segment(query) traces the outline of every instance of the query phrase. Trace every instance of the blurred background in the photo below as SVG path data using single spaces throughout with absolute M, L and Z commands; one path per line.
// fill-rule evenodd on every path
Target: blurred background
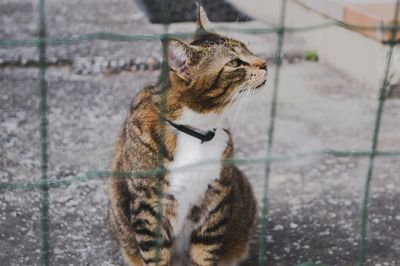
M 269 79 L 264 89 L 251 99 L 249 107 L 242 112 L 233 133 L 236 147 L 236 158 L 266 158 L 271 102 L 273 95 L 279 36 L 283 37 L 282 63 L 280 67 L 276 117 L 272 156 L 283 159 L 272 162 L 269 182 L 269 208 L 266 251 L 267 265 L 295 265 L 306 262 L 345 266 L 358 265 L 360 236 L 360 215 L 374 129 L 380 88 L 383 81 L 391 40 L 399 40 L 400 34 L 393 37 L 389 31 L 372 30 L 368 28 L 394 25 L 395 0 L 288 0 L 284 19 L 285 33 L 280 35 L 282 0 L 204 0 L 203 4 L 216 30 L 222 34 L 236 37 L 246 42 L 254 53 L 269 60 Z M 105 176 L 86 176 L 92 171 L 109 170 L 116 135 L 127 113 L 129 102 L 143 86 L 157 82 L 160 73 L 161 43 L 157 38 L 164 32 L 161 0 L 45 0 L 46 35 L 50 42 L 46 49 L 48 104 L 48 177 L 50 181 L 87 180 L 49 189 L 49 257 L 51 265 L 124 265 L 120 253 L 110 234 L 106 223 L 108 203 Z M 13 189 L 0 189 L 0 265 L 41 265 L 41 191 L 17 185 L 23 183 L 41 181 L 41 170 L 39 65 L 38 47 L 35 42 L 17 42 L 38 38 L 38 0 L 0 0 L 0 185 L 17 184 Z M 400 265 L 400 156 L 386 156 L 375 159 L 370 195 L 366 266 Z M 398 44 L 393 48 L 378 147 L 381 152 L 394 153 L 400 152 L 400 50 Z M 172 0 L 169 33 L 183 34 L 188 41 L 195 28 L 196 5 L 192 1 Z M 261 203 L 265 176 L 265 164 L 249 163 L 240 166 L 249 178 Z M 259 232 L 253 238 L 250 258 L 242 265 L 257 265 Z M 324 150 L 364 152 L 364 156 L 350 156 L 336 153 L 324 154 Z

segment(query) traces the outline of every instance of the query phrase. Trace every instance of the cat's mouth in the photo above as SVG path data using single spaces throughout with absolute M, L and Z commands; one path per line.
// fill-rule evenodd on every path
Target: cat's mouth
M 257 89 L 264 86 L 266 84 L 267 80 L 266 78 L 261 84 L 256 87 L 256 89 Z
M 263 82 L 253 88 L 252 89 L 254 90 L 264 86 L 266 84 L 267 80 L 266 78 Z M 245 88 L 241 89 L 237 92 L 242 93 L 246 91 L 249 90 L 248 88 Z

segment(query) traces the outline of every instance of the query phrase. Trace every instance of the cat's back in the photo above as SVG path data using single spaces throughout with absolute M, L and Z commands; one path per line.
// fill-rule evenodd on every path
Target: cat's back
M 143 88 L 135 95 L 130 104 L 130 108 L 129 109 L 130 115 L 135 114 L 139 114 L 143 112 L 152 112 L 154 111 L 156 106 L 155 106 L 159 93 L 158 87 L 154 85 L 149 85 Z
M 155 126 L 158 120 L 157 104 L 159 95 L 156 86 L 150 85 L 140 90 L 133 99 L 130 104 L 128 114 L 120 130 L 115 145 L 112 166 L 112 171 L 126 171 L 143 168 L 149 168 L 154 167 L 154 160 L 158 151 L 157 144 L 154 139 L 157 128 Z

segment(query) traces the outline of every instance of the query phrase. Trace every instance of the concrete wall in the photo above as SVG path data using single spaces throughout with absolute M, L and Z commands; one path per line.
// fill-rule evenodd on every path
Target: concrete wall
M 308 50 L 316 50 L 320 56 L 320 60 L 327 63 L 361 82 L 362 86 L 373 88 L 379 88 L 380 83 L 383 71 L 383 64 L 387 47 L 379 42 L 370 38 L 366 37 L 359 33 L 335 26 L 311 31 L 293 33 L 298 37 L 304 38 Z M 274 26 L 279 25 L 279 20 L 282 1 L 276 0 L 228 0 L 237 7 L 257 19 Z M 287 3 L 287 10 L 285 23 L 287 27 L 302 27 L 332 22 L 330 19 L 319 13 L 306 7 L 298 2 L 289 0 Z

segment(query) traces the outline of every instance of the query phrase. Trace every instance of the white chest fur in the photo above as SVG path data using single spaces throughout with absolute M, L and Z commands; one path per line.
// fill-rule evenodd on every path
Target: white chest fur
M 215 132 L 215 136 L 211 141 L 202 143 L 200 140 L 184 133 L 180 132 L 177 133 L 177 147 L 174 159 L 170 166 L 171 170 L 169 178 L 170 180 L 170 192 L 175 198 L 177 202 L 177 213 L 175 221 L 173 224 L 174 234 L 176 236 L 181 234 L 187 217 L 191 208 L 200 198 L 206 190 L 209 184 L 219 177 L 221 169 L 221 159 L 224 151 L 227 145 L 228 137 L 227 133 L 220 128 Z M 202 129 L 206 128 L 211 129 L 213 126 L 205 124 L 212 124 L 215 117 L 203 115 L 195 114 L 189 111 L 185 111 L 178 123 L 190 125 Z M 196 165 L 197 163 L 213 161 L 212 163 Z M 184 166 L 195 165 L 192 167 L 186 167 Z M 183 171 L 178 169 L 184 167 Z M 192 121 L 187 121 L 189 119 Z

